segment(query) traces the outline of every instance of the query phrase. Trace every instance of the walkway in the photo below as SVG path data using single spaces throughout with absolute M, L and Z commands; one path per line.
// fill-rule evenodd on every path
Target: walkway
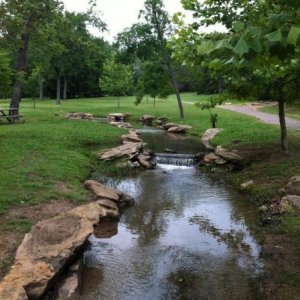
M 272 124 L 279 125 L 279 120 L 277 115 L 275 115 L 258 111 L 255 106 L 249 105 L 233 105 L 229 104 L 231 105 L 224 105 L 218 106 L 221 108 L 227 110 L 244 114 L 255 117 L 260 120 L 266 123 Z M 286 123 L 288 128 L 291 129 L 300 130 L 300 121 L 299 121 L 289 118 L 286 117 Z

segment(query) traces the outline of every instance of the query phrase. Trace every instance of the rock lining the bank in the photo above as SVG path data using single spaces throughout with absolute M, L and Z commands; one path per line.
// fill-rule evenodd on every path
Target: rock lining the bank
M 135 131 L 130 131 L 129 133 L 122 136 L 122 145 L 111 149 L 104 152 L 100 152 L 96 155 L 99 160 L 105 161 L 109 161 L 117 159 L 123 159 L 117 166 L 124 168 L 133 168 L 131 169 L 137 168 L 152 169 L 154 166 L 152 162 L 153 154 L 148 152 L 144 150 L 144 144 L 138 133 Z
M 28 234 L 26 234 L 20 246 L 17 251 L 14 264 L 9 273 L 0 284 L 0 299 L 15 300 L 31 300 L 40 299 L 63 271 L 80 251 L 83 247 L 88 238 L 94 232 L 94 228 L 103 218 L 119 219 L 120 211 L 121 207 L 132 205 L 134 201 L 132 197 L 121 192 L 113 190 L 97 182 L 87 181 L 86 186 L 94 192 L 97 199 L 95 202 L 82 206 L 77 207 L 65 213 L 60 214 L 54 218 L 37 223 Z

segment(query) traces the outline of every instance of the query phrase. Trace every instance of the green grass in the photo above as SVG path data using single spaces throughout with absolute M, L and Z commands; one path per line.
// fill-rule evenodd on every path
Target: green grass
M 300 105 L 291 104 L 287 104 L 286 107 L 286 116 L 297 120 L 300 120 Z M 266 108 L 262 108 L 261 111 L 273 114 L 278 114 L 278 108 L 276 107 L 264 107 Z
M 20 232 L 21 233 L 25 233 L 29 232 L 32 226 L 34 225 L 33 222 L 25 217 L 21 216 L 18 216 L 8 221 L 0 226 L 1 229 L 10 231 L 14 231 L 16 230 Z
M 56 106 L 54 100 L 36 101 L 36 110 L 31 99 L 24 99 L 21 104 L 21 112 L 26 120 L 25 124 L 7 125 L 0 126 L 0 186 L 1 190 L 0 199 L 0 213 L 5 211 L 9 206 L 32 204 L 63 198 L 75 201 L 82 201 L 88 198 L 88 193 L 82 188 L 82 184 L 89 176 L 95 164 L 94 151 L 109 148 L 119 143 L 119 137 L 124 131 L 107 125 L 94 122 L 65 120 L 64 115 L 68 112 L 87 112 L 99 116 L 106 116 L 110 113 L 115 112 L 131 113 L 130 122 L 136 124 L 142 115 L 148 113 L 153 115 L 166 117 L 171 121 L 188 124 L 193 127 L 192 134 L 200 136 L 210 125 L 208 111 L 203 111 L 191 104 L 185 103 L 185 121 L 180 120 L 175 96 L 171 96 L 168 100 L 158 101 L 155 109 L 151 98 L 148 103 L 145 99 L 139 107 L 134 105 L 135 97 L 125 97 L 121 99 L 121 109 L 117 110 L 117 102 L 115 98 L 109 97 L 94 99 L 79 99 L 62 102 L 61 106 Z M 254 118 L 228 111 L 215 109 L 219 116 L 218 126 L 227 129 L 217 136 L 214 143 L 230 146 L 233 139 L 239 139 L 239 145 L 258 144 L 262 145 L 271 144 L 278 148 L 279 132 L 278 127 L 261 123 Z M 191 102 L 204 101 L 209 97 L 188 93 L 182 95 L 183 102 Z M 10 103 L 6 100 L 0 100 L 0 108 L 7 108 Z M 276 171 L 280 172 L 284 166 Z M 66 188 L 61 188 L 62 184 Z

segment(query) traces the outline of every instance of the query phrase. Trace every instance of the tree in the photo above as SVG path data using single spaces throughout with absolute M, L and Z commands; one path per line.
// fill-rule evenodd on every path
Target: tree
M 214 98 L 210 98 L 206 103 L 195 103 L 195 106 L 202 109 L 203 110 L 208 110 L 210 114 L 210 119 L 212 126 L 212 128 L 216 128 L 217 121 L 218 119 L 218 115 L 215 113 L 213 113 L 212 109 L 216 107 L 217 105 L 221 105 L 223 103 L 223 99 L 219 97 L 212 97 Z
M 212 21 L 217 22 L 222 22 L 229 30 L 229 37 L 207 47 L 206 52 L 209 53 L 216 51 L 216 56 L 223 65 L 228 65 L 235 70 L 240 70 L 244 68 L 250 69 L 257 80 L 262 79 L 271 87 L 278 102 L 281 133 L 281 147 L 284 152 L 288 152 L 287 132 L 284 107 L 286 100 L 285 89 L 288 84 L 297 80 L 299 75 L 299 39 L 300 35 L 299 12 L 299 1 L 284 1 L 280 0 L 274 1 L 258 1 L 253 3 L 248 1 L 240 0 L 235 1 L 231 0 L 225 1 L 224 5 L 219 6 L 219 1 L 213 0 L 207 0 L 200 6 L 198 1 L 194 0 L 181 0 L 185 7 L 194 11 L 196 16 L 205 16 L 198 23 L 209 25 Z M 218 57 L 218 53 L 220 49 L 224 50 L 228 53 L 226 59 Z
M 3 51 L 0 51 L 0 97 L 5 97 L 7 96 L 10 89 L 10 85 L 12 72 L 10 66 L 10 61 L 7 53 Z
M 29 43 L 32 36 L 38 35 L 38 31 L 42 26 L 48 22 L 50 22 L 53 16 L 58 11 L 62 9 L 60 1 L 54 0 L 34 1 L 36 0 L 23 0 L 21 4 L 19 0 L 1 0 L 0 5 L 0 15 L 2 16 L 1 25 L 1 34 L 9 39 L 15 38 L 15 45 L 18 49 L 16 68 L 16 74 L 13 86 L 13 91 L 10 106 L 12 108 L 19 108 L 23 89 L 23 86 L 27 63 L 27 58 Z M 17 110 L 12 112 L 18 114 Z
M 99 85 L 101 89 L 109 94 L 109 95 L 116 96 L 118 101 L 118 108 L 120 108 L 120 96 L 124 96 L 128 94 L 132 89 L 132 84 L 133 76 L 132 72 L 131 67 L 123 64 L 117 63 L 112 59 L 104 64 L 103 68 L 103 72 L 102 76 L 99 81 Z
M 156 47 L 158 52 L 161 56 L 167 68 L 170 79 L 176 94 L 180 115 L 181 118 L 184 118 L 184 112 L 179 89 L 176 79 L 175 73 L 171 61 L 171 53 L 167 46 L 167 38 L 173 33 L 171 23 L 167 13 L 164 9 L 164 5 L 162 0 L 146 0 L 144 3 L 144 10 L 142 10 L 140 14 L 140 18 L 143 18 L 146 23 L 151 28 L 151 32 L 153 37 L 156 42 Z
M 145 95 L 150 95 L 154 100 L 154 108 L 156 104 L 156 98 L 158 97 L 164 99 L 168 97 L 172 92 L 172 87 L 170 86 L 170 82 L 168 76 L 167 71 L 159 59 L 155 61 L 150 61 L 146 62 L 142 65 L 141 74 L 137 86 L 136 97 L 137 95 L 136 104 L 140 103 Z

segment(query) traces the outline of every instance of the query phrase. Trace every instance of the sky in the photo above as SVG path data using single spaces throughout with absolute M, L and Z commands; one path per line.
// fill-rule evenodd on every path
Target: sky
M 143 6 L 144 0 L 97 0 L 97 9 L 102 12 L 102 18 L 104 22 L 108 25 L 109 32 L 103 34 L 111 42 L 118 32 L 122 32 L 124 28 L 129 27 L 138 20 L 138 15 Z M 74 11 L 78 12 L 82 11 L 86 11 L 88 7 L 88 0 L 63 0 L 66 9 L 70 11 Z M 171 16 L 175 13 L 179 11 L 183 11 L 180 0 L 164 0 L 166 9 Z

